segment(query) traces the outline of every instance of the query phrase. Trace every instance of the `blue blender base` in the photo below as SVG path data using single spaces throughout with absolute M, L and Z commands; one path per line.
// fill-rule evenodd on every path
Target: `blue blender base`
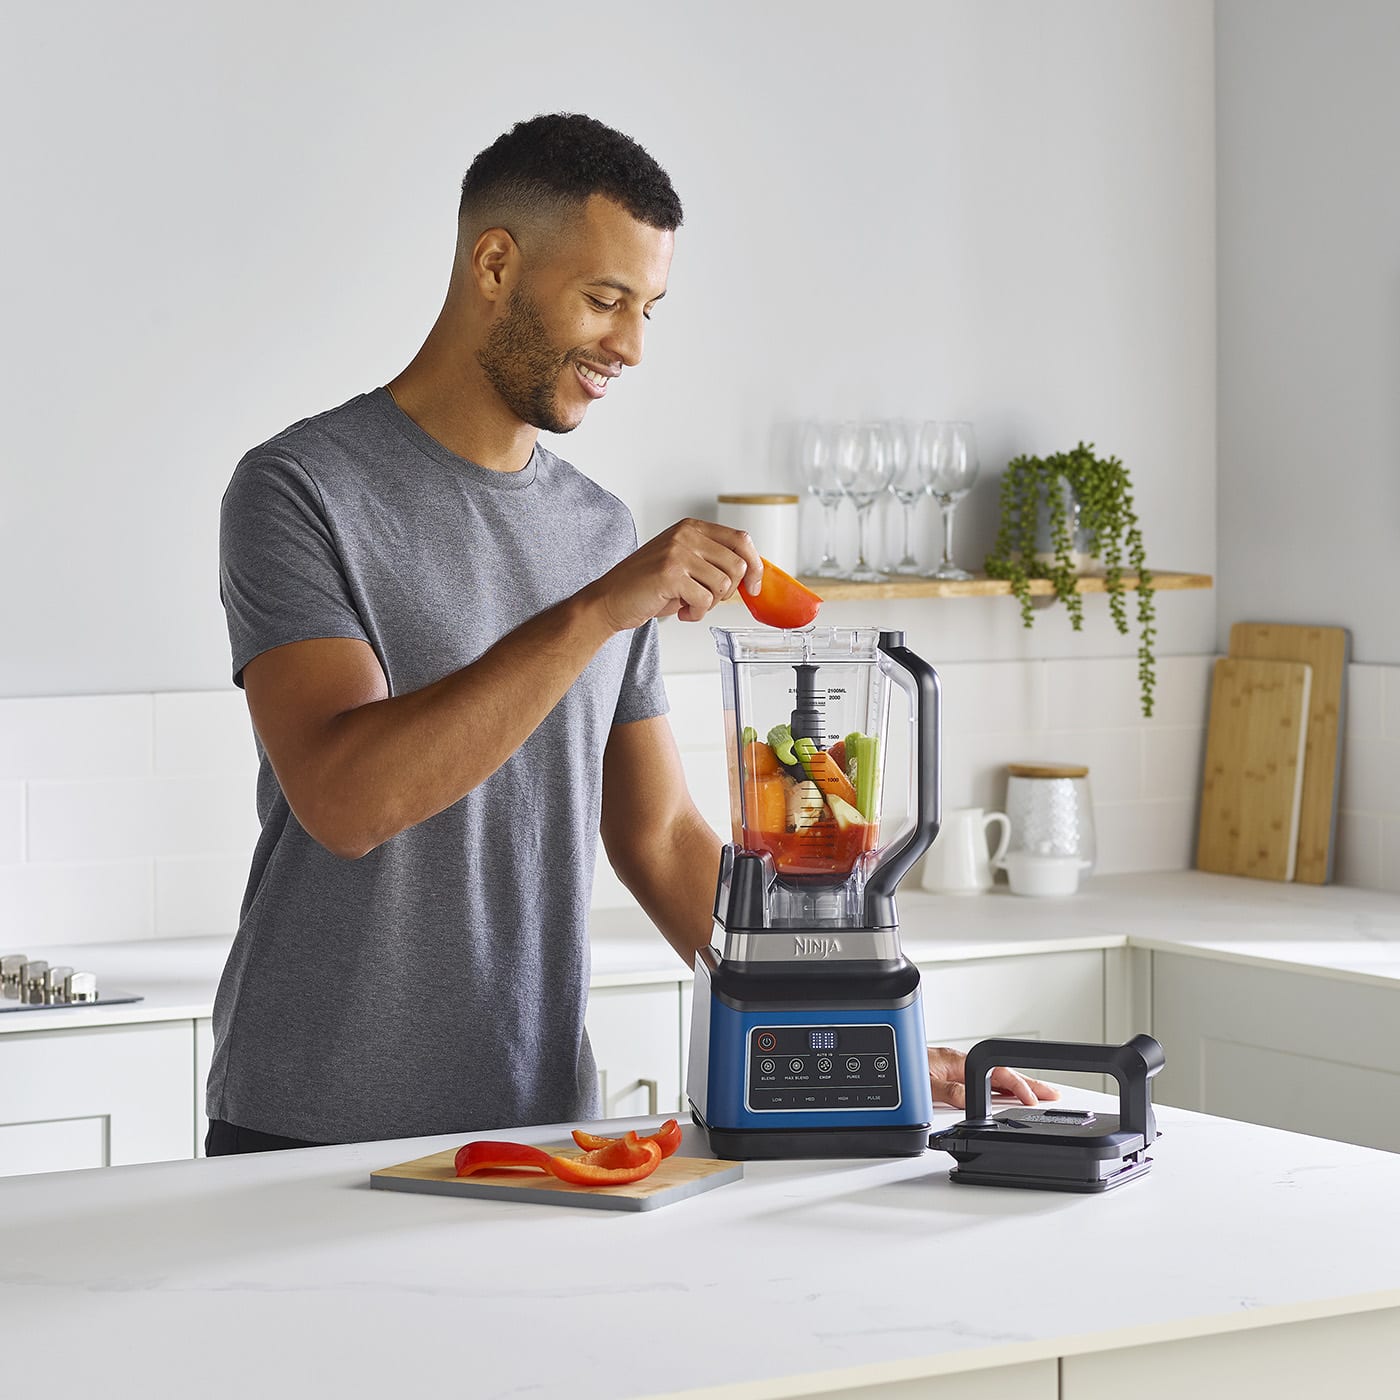
M 733 1004 L 713 991 L 708 970 L 697 958 L 688 1090 L 694 1121 L 705 1129 L 715 1156 L 733 1160 L 850 1157 L 917 1156 L 927 1149 L 932 1110 L 921 998 L 916 988 L 898 1004 L 842 1006 L 828 1002 L 776 1009 L 772 1003 L 753 1009 Z

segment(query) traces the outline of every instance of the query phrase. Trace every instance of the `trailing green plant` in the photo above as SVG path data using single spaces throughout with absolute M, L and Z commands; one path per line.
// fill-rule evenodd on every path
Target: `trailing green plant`
M 1138 667 L 1143 715 L 1152 716 L 1155 681 L 1155 600 L 1128 473 L 1119 459 L 1095 457 L 1092 444 L 1079 443 L 1073 451 L 1042 458 L 1022 455 L 1009 462 L 1001 481 L 999 525 L 995 545 L 985 564 L 988 576 L 1009 581 L 1020 605 L 1024 626 L 1033 625 L 1030 578 L 1050 579 L 1056 596 L 1066 605 L 1074 631 L 1083 629 L 1083 599 L 1076 587 L 1073 532 L 1063 483 L 1080 506 L 1079 524 L 1088 551 L 1102 562 L 1111 615 L 1120 634 L 1128 631 L 1123 582 L 1125 563 L 1138 578 L 1137 609 L 1139 628 Z M 1048 516 L 1052 558 L 1048 561 L 1036 558 L 1039 513 L 1043 504 Z

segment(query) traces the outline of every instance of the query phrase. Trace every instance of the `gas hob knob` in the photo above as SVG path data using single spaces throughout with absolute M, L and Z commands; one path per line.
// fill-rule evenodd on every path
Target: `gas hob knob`
M 30 1004 L 44 1004 L 46 979 L 49 965 L 46 960 L 35 960 L 28 963 L 24 973 L 24 981 L 21 999 Z
M 98 991 L 96 975 L 90 972 L 70 972 L 65 979 L 64 989 L 66 1000 L 74 1004 L 90 1003 L 98 1001 Z
M 44 999 L 47 1004 L 61 1005 L 67 1002 L 66 988 L 67 980 L 74 970 L 69 966 L 55 966 L 48 969 L 45 975 Z
M 25 978 L 24 974 L 29 959 L 24 955 L 7 955 L 0 959 L 0 994 L 11 999 L 19 998 L 23 992 Z

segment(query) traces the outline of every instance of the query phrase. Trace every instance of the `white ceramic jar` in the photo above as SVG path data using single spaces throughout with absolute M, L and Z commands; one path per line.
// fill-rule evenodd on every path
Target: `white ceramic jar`
M 1087 861 L 1086 871 L 1091 872 L 1097 857 L 1092 799 L 1085 765 L 1064 763 L 1015 763 L 1008 765 L 1006 811 L 1011 823 L 1010 851 L 1036 851 L 1057 856 L 1074 857 Z

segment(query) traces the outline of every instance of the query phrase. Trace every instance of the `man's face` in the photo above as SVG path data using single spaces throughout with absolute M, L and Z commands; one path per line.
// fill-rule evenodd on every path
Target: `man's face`
M 606 197 L 591 196 L 577 222 L 563 233 L 551 255 L 531 257 L 528 249 L 521 250 L 526 260 L 521 278 L 490 325 L 478 357 L 489 381 L 506 404 L 520 420 L 548 432 L 565 433 L 579 425 L 591 401 L 602 398 L 624 367 L 641 363 L 645 324 L 655 303 L 664 295 L 674 241 L 673 233 L 643 224 Z

